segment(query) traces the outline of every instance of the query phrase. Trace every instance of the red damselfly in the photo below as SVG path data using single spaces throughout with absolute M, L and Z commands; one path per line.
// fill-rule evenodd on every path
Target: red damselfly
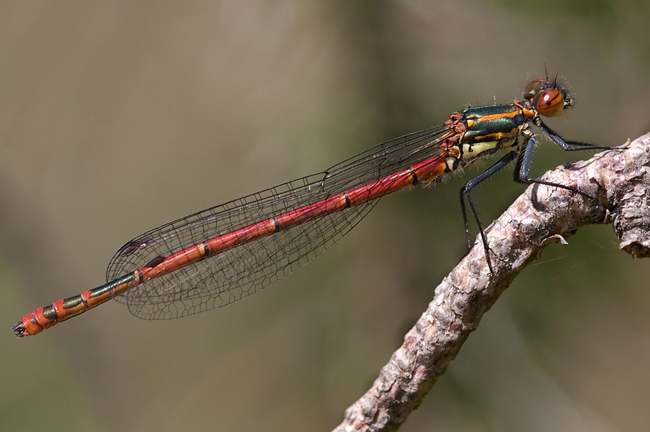
M 556 145 L 567 151 L 608 148 L 565 140 L 543 123 L 541 116 L 553 117 L 572 105 L 573 101 L 564 83 L 546 78 L 533 80 L 526 86 L 523 100 L 508 104 L 476 107 L 453 113 L 445 123 L 384 142 L 332 167 L 326 171 L 289 182 L 179 219 L 149 231 L 128 242 L 116 252 L 107 269 L 107 284 L 38 309 L 23 318 L 12 327 L 18 337 L 32 335 L 97 306 L 112 298 L 127 304 L 131 313 L 144 319 L 168 319 L 182 317 L 227 305 L 259 291 L 308 263 L 335 243 L 360 221 L 374 206 L 379 198 L 408 186 L 435 182 L 446 174 L 502 149 L 510 150 L 491 167 L 469 182 L 460 190 L 468 249 L 472 247 L 465 205 L 466 200 L 477 222 L 489 269 L 493 272 L 487 240 L 471 197 L 471 189 L 515 160 L 515 181 L 563 188 L 585 195 L 573 188 L 528 177 L 537 135 L 531 126 L 535 126 Z

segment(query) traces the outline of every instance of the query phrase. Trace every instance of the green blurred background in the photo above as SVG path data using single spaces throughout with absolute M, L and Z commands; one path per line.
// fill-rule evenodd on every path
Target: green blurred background
M 567 138 L 613 146 L 650 131 L 650 38 L 648 1 L 338 1 L 138 2 L 110 1 L 3 2 L 0 8 L 0 298 L 0 431 L 286 431 L 329 430 L 341 421 L 344 409 L 363 394 L 431 299 L 435 287 L 465 253 L 458 190 L 477 171 L 476 167 L 444 184 L 389 196 L 339 245 L 301 271 L 252 298 L 222 310 L 164 323 L 134 319 L 125 307 L 113 302 L 33 338 L 15 340 L 9 326 L 34 308 L 102 284 L 105 267 L 115 251 L 130 238 L 167 221 L 326 168 L 378 142 L 445 121 L 450 112 L 467 106 L 518 100 L 530 78 L 558 72 L 571 82 L 578 102 L 571 115 L 547 122 Z M 511 285 L 402 431 L 648 431 L 650 391 L 650 263 L 620 253 L 610 225 L 582 228 L 565 246 L 553 245 Z M 486 223 L 497 217 L 523 190 L 508 171 L 481 187 L 475 195 Z M 588 158 L 545 145 L 537 151 L 533 176 L 572 158 Z

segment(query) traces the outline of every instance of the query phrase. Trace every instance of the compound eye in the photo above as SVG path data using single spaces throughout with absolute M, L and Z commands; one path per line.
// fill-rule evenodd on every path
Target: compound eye
M 543 79 L 534 79 L 526 86 L 524 94 L 524 99 L 532 102 L 535 96 L 546 87 L 548 86 L 547 80 Z
M 537 111 L 542 115 L 547 117 L 551 117 L 556 115 L 563 110 L 565 105 L 565 101 L 564 97 L 562 93 L 556 89 L 546 89 L 540 96 L 537 102 Z

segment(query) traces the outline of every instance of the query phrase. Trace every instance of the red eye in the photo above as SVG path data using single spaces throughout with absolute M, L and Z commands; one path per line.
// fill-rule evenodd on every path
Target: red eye
M 536 107 L 538 112 L 542 115 L 547 117 L 551 117 L 556 115 L 563 110 L 565 105 L 565 101 L 564 97 L 562 93 L 556 89 L 546 89 L 540 96 L 537 103 Z

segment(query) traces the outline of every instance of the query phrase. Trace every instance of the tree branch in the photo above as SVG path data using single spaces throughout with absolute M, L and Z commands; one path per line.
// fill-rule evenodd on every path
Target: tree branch
M 560 242 L 584 225 L 612 223 L 620 241 L 620 248 L 634 257 L 650 257 L 650 133 L 628 144 L 626 150 L 614 150 L 598 154 L 589 160 L 567 164 L 545 174 L 541 179 L 571 186 L 594 198 L 590 199 L 564 189 L 538 185 L 531 185 L 489 229 L 488 240 L 491 249 L 494 274 L 490 273 L 485 260 L 483 246 L 480 241 L 436 289 L 434 298 L 427 310 L 405 337 L 404 343 L 392 356 L 366 394 L 346 410 L 344 421 L 334 431 L 394 431 L 406 420 L 411 411 L 418 407 L 425 396 L 458 353 L 463 343 L 514 278 L 550 244 Z

